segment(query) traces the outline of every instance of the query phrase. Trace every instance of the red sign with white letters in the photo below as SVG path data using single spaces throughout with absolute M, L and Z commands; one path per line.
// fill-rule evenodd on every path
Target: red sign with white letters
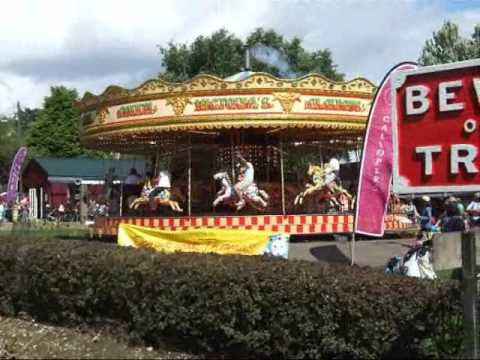
M 394 74 L 392 92 L 393 137 L 394 143 L 394 162 L 393 191 L 399 193 L 462 192 L 480 190 L 480 59 L 475 60 L 436 66 L 425 67 Z

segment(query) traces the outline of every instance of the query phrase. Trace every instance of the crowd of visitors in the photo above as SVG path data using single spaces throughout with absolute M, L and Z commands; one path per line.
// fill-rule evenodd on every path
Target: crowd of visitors
M 4 225 L 7 221 L 19 222 L 23 224 L 28 224 L 30 220 L 30 200 L 28 196 L 24 195 L 20 196 L 14 203 L 9 206 L 6 201 L 6 193 L 2 193 L 0 196 L 0 226 Z
M 468 204 L 466 209 L 462 199 L 453 196 L 449 196 L 443 200 L 443 203 L 437 199 L 434 207 L 433 200 L 428 196 L 422 196 L 420 205 L 421 209 L 420 214 L 417 216 L 419 220 L 421 230 L 427 233 L 464 231 L 476 226 L 480 226 L 480 193 L 475 193 L 472 200 Z
M 417 235 L 407 253 L 402 256 L 396 256 L 389 259 L 387 263 L 385 271 L 388 273 L 393 273 L 415 277 L 433 279 L 437 278 L 433 265 L 433 252 L 432 242 L 433 234 L 438 233 L 461 232 L 480 225 L 480 193 L 475 193 L 472 200 L 468 202 L 459 198 L 454 196 L 450 196 L 442 198 L 432 198 L 425 195 L 415 201 L 412 199 L 402 205 L 399 198 L 396 202 L 398 211 L 403 213 L 413 222 L 419 225 L 420 230 Z M 465 208 L 464 201 L 469 205 Z

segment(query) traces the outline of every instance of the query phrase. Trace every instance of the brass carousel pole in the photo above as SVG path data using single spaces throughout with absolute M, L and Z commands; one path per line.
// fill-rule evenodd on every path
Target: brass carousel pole
M 192 168 L 191 149 L 191 135 L 189 135 L 188 148 L 188 216 L 191 216 L 191 180 Z
M 319 142 L 319 152 L 320 162 L 323 167 L 323 157 L 322 148 L 322 144 L 323 143 Z
M 231 131 L 230 136 L 230 146 L 231 164 L 232 178 L 232 182 L 235 182 L 235 170 L 234 151 L 234 143 L 233 134 Z
M 284 174 L 284 167 L 283 148 L 283 139 L 281 136 L 280 141 L 280 164 L 281 178 L 281 182 L 282 202 L 282 214 L 284 215 L 286 214 L 285 201 L 285 193 Z
M 161 150 L 157 149 L 155 156 L 153 167 L 153 172 L 152 176 L 155 177 L 157 173 L 158 175 L 159 169 L 159 163 L 160 151 Z

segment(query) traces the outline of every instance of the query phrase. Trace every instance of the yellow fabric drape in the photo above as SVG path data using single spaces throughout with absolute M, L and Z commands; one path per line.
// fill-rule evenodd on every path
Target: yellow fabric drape
M 162 252 L 169 253 L 178 251 L 183 252 L 213 253 L 224 254 L 258 255 L 263 254 L 273 233 L 265 231 L 251 230 L 243 230 L 237 229 L 233 230 L 221 229 L 196 229 L 181 231 L 167 231 L 127 224 L 120 224 L 118 232 L 118 244 L 121 246 L 131 246 L 139 248 L 151 248 Z

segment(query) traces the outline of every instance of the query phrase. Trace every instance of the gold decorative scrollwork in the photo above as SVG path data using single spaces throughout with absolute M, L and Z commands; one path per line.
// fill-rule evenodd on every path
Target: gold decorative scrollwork
M 99 124 L 103 124 L 105 121 L 105 120 L 109 113 L 109 110 L 107 105 L 101 105 L 97 108 L 95 118 L 95 122 Z
M 95 120 L 95 118 L 93 112 L 88 112 L 81 115 L 81 123 L 82 127 L 85 127 L 93 124 Z
M 76 104 L 82 112 L 89 111 L 95 109 L 99 103 L 104 104 L 127 102 L 149 100 L 153 98 L 163 98 L 187 96 L 198 96 L 204 93 L 210 95 L 215 92 L 222 92 L 222 96 L 229 93 L 236 94 L 239 89 L 243 93 L 258 90 L 265 92 L 310 92 L 314 91 L 331 93 L 335 92 L 364 97 L 371 97 L 376 89 L 374 84 L 363 78 L 359 78 L 345 82 L 332 81 L 319 74 L 311 74 L 295 79 L 281 79 L 267 73 L 254 73 L 247 78 L 237 81 L 231 81 L 204 74 L 198 75 L 187 81 L 180 83 L 167 82 L 161 79 L 156 79 L 147 81 L 138 87 L 130 90 L 115 86 L 108 87 L 103 94 L 96 96 L 90 93 L 86 93 L 82 100 Z
M 296 101 L 300 101 L 300 94 L 298 93 L 289 93 L 283 92 L 281 93 L 273 93 L 274 98 L 279 101 L 281 105 L 284 112 L 289 114 L 292 110 L 293 106 Z
M 183 115 L 185 109 L 188 104 L 191 104 L 191 97 L 189 96 L 179 96 L 175 97 L 172 97 L 168 98 L 166 104 L 172 106 L 175 114 L 176 116 L 180 116 Z

